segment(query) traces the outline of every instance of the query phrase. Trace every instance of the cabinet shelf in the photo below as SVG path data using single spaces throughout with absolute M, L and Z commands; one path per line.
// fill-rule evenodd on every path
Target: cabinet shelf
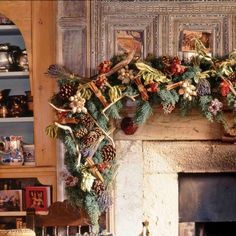
M 26 211 L 9 211 L 7 212 L 0 212 L 0 217 L 3 216 L 7 216 L 5 217 L 10 216 L 26 216 Z
M 21 34 L 18 28 L 16 27 L 18 26 L 12 25 L 0 25 L 0 35 L 19 35 Z
M 32 122 L 34 121 L 34 117 L 11 117 L 7 118 L 0 118 L 0 123 L 8 123 L 12 122 L 16 123 L 25 122 Z
M 15 79 L 28 79 L 29 75 L 29 72 L 27 71 L 13 71 L 9 72 L 0 72 L 0 79 L 8 79 L 6 78 Z
M 26 211 L 9 211 L 7 212 L 0 212 L 0 217 L 5 216 L 5 217 L 14 216 L 25 216 L 27 215 Z M 48 211 L 39 211 L 34 214 L 38 215 L 47 215 L 48 213 Z

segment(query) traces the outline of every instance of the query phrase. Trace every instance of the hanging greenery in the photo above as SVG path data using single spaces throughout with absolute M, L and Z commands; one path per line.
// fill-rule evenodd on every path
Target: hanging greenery
M 56 111 L 57 118 L 54 123 L 46 128 L 47 134 L 53 138 L 59 138 L 65 145 L 65 164 L 68 170 L 62 175 L 66 185 L 67 196 L 70 201 L 86 210 L 94 227 L 94 231 L 98 231 L 98 219 L 102 212 L 107 210 L 111 203 L 110 187 L 117 170 L 116 155 L 116 149 L 111 134 L 114 130 L 110 130 L 109 119 L 121 119 L 120 111 L 124 105 L 124 100 L 131 99 L 137 103 L 134 119 L 135 126 L 131 121 L 124 123 L 124 127 L 129 127 L 127 133 L 133 133 L 130 124 L 134 127 L 143 123 L 153 114 L 152 106 L 159 106 L 163 107 L 163 112 L 169 114 L 178 106 L 184 115 L 193 107 L 197 108 L 210 121 L 216 121 L 221 123 L 229 135 L 236 135 L 236 127 L 228 125 L 224 118 L 225 108 L 233 114 L 236 121 L 236 49 L 227 57 L 221 58 L 214 58 L 207 55 L 204 48 L 199 46 L 200 41 L 196 40 L 196 55 L 189 61 L 182 61 L 175 57 L 156 57 L 149 55 L 146 60 L 134 59 L 135 49 L 125 56 L 114 57 L 109 61 L 102 62 L 98 67 L 98 74 L 90 79 L 77 76 L 69 72 L 63 66 L 53 65 L 49 67 L 48 74 L 57 79 L 59 90 L 52 98 L 50 104 Z

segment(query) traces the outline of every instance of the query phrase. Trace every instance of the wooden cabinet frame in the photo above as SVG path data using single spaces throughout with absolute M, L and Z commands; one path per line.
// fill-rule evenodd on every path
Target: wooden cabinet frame
M 16 24 L 20 30 L 24 39 L 28 55 L 29 61 L 30 84 L 34 102 L 34 138 L 36 162 L 36 166 L 31 168 L 21 166 L 8 168 L 0 167 L 0 178 L 38 177 L 38 179 L 43 184 L 48 184 L 53 186 L 53 200 L 56 201 L 56 180 L 57 176 L 56 163 L 56 148 L 55 141 L 46 136 L 45 129 L 47 125 L 51 124 L 54 118 L 54 114 L 48 103 L 48 102 L 54 91 L 55 87 L 55 81 L 46 75 L 47 69 L 49 65 L 55 63 L 56 47 L 56 1 L 13 1 L 0 1 L 0 13 L 6 16 Z

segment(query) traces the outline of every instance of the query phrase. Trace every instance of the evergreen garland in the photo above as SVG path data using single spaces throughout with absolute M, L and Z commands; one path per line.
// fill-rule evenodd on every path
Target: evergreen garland
M 197 55 L 191 61 L 181 62 L 177 57 L 157 57 L 149 55 L 146 60 L 134 61 L 132 54 L 115 56 L 109 61 L 102 62 L 98 68 L 98 75 L 90 79 L 80 77 L 71 73 L 62 66 L 53 65 L 49 67 L 48 74 L 57 79 L 60 91 L 52 96 L 50 104 L 57 112 L 57 118 L 54 124 L 47 126 L 46 133 L 53 138 L 59 138 L 65 145 L 65 163 L 68 173 L 64 174 L 68 199 L 75 205 L 84 208 L 87 212 L 94 227 L 94 233 L 99 231 L 98 221 L 100 214 L 108 207 L 111 202 L 109 191 L 117 171 L 114 143 L 110 135 L 112 131 L 110 126 L 109 119 L 121 119 L 121 111 L 124 105 L 124 99 L 132 99 L 136 105 L 134 119 L 135 123 L 139 125 L 145 123 L 153 112 L 153 106 L 162 106 L 164 113 L 170 113 L 178 106 L 183 116 L 194 107 L 199 108 L 200 112 L 210 121 L 216 121 L 221 123 L 229 134 L 235 134 L 234 124 L 231 128 L 223 117 L 227 106 L 227 112 L 232 112 L 236 125 L 236 49 L 227 57 L 215 59 L 207 56 L 201 44 L 196 40 Z

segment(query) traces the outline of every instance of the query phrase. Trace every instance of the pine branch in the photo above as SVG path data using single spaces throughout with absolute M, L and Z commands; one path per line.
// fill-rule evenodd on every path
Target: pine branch
M 230 109 L 235 109 L 236 111 L 236 108 L 234 107 L 236 103 L 236 96 L 235 96 L 230 92 L 229 94 L 228 92 L 227 99 L 227 103 L 228 107 L 232 108 Z
M 85 197 L 85 203 L 84 201 L 85 207 L 85 208 L 89 216 L 95 232 L 99 232 L 99 228 L 98 221 L 101 214 L 97 201 L 94 195 L 90 194 L 87 194 Z
M 72 205 L 82 208 L 84 208 L 84 203 L 83 201 L 84 197 L 84 193 L 78 186 L 76 187 L 66 187 L 66 194 L 67 198 Z
M 191 100 L 191 102 L 183 98 L 181 98 L 180 103 L 180 107 L 181 115 L 183 116 L 187 115 L 190 110 L 191 110 L 193 106 L 193 102 Z
M 120 113 L 119 115 L 121 109 L 123 106 L 121 101 L 119 101 L 117 102 L 109 108 L 106 112 L 107 116 L 108 116 L 115 119 L 121 119 Z
M 64 163 L 67 168 L 67 169 L 71 174 L 75 174 L 73 173 L 77 172 L 76 166 L 77 156 L 73 155 L 70 155 L 72 154 L 68 151 L 66 151 L 64 157 Z
M 203 114 L 209 121 L 213 121 L 213 117 L 212 113 L 208 110 L 210 102 L 212 101 L 212 97 L 210 96 L 200 96 L 199 100 L 199 104 L 202 112 Z
M 147 101 L 143 102 L 145 101 L 140 101 L 140 104 L 138 105 L 138 109 L 135 115 L 134 122 L 137 124 L 144 124 L 148 118 L 152 115 L 152 108 L 149 102 Z
M 158 94 L 160 96 L 162 105 L 169 104 L 174 105 L 179 101 L 179 97 L 178 93 L 174 90 L 165 90 L 163 89 L 159 91 Z
M 68 151 L 71 155 L 75 155 L 77 154 L 76 145 L 75 147 L 75 142 L 71 136 L 71 135 L 66 132 L 64 133 L 67 133 L 65 137 L 64 138 L 64 142 L 63 142 L 65 146 L 66 150 L 68 150 Z
M 108 121 L 105 117 L 104 115 L 99 113 L 98 118 L 97 116 L 97 121 L 98 123 L 101 127 L 103 129 L 106 131 L 110 130 L 108 128 Z
M 98 109 L 96 108 L 98 107 L 96 103 L 91 99 L 86 102 L 86 107 L 90 114 L 92 114 L 95 119 L 96 119 L 99 113 Z

